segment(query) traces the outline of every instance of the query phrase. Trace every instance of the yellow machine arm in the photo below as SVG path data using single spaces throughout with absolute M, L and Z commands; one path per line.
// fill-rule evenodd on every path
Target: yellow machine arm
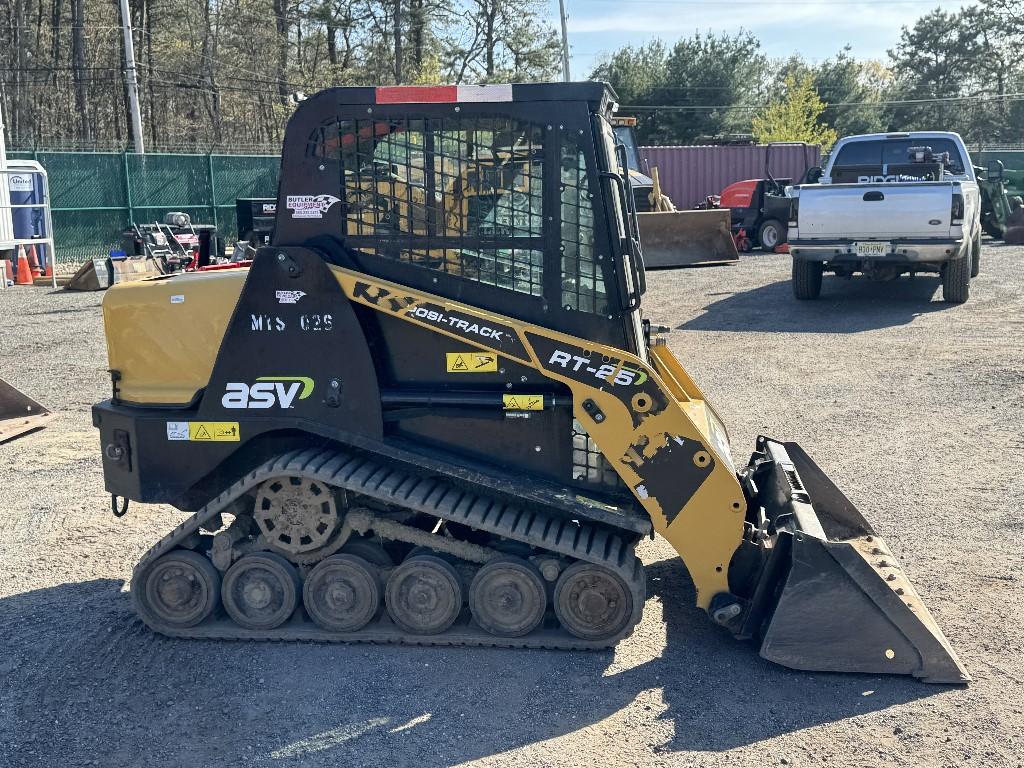
M 715 594 L 728 592 L 728 564 L 741 541 L 746 504 L 730 454 L 725 428 L 678 361 L 665 346 L 653 346 L 650 363 L 619 350 L 494 314 L 332 265 L 331 269 L 350 300 L 532 367 L 549 379 L 565 384 L 572 391 L 574 414 L 649 515 L 655 528 L 680 554 L 696 587 L 698 606 L 707 610 Z

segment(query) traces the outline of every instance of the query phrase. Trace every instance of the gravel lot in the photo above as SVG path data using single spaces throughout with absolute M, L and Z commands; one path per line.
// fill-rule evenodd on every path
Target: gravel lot
M 969 689 L 929 686 L 902 678 L 796 673 L 763 662 L 752 648 L 732 640 L 692 606 L 693 586 L 667 544 L 644 543 L 650 594 L 643 623 L 615 652 L 587 653 L 186 642 L 155 637 L 133 617 L 124 584 L 136 559 L 182 517 L 169 508 L 138 505 L 120 522 L 109 513 L 88 406 L 108 394 L 99 294 L 70 294 L 26 287 L 0 293 L 0 376 L 61 413 L 49 428 L 0 449 L 0 766 L 433 766 L 437 765 L 614 766 L 1021 766 L 1024 753 L 1024 572 L 1020 505 L 1024 467 L 1024 249 L 987 243 L 969 303 L 944 305 L 935 276 L 879 284 L 826 277 L 822 300 L 799 304 L 790 296 L 789 257 L 752 255 L 737 266 L 652 273 L 645 308 L 654 321 L 673 327 L 669 343 L 730 424 L 734 454 L 744 461 L 758 432 L 801 441 L 888 541 L 975 679 Z

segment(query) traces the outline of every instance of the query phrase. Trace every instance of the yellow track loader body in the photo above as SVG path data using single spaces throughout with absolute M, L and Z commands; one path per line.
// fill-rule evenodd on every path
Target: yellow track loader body
M 798 669 L 906 673 L 934 682 L 965 682 L 967 675 L 884 543 L 799 446 L 762 437 L 745 466 L 732 460 L 726 426 L 640 310 L 645 284 L 641 237 L 609 122 L 612 93 L 592 84 L 332 89 L 301 104 L 286 133 L 274 245 L 259 250 L 250 270 L 114 286 L 103 302 L 114 396 L 94 407 L 108 490 L 117 498 L 173 504 L 194 514 L 151 549 L 135 569 L 131 592 L 141 618 L 157 632 L 183 637 L 565 648 L 606 648 L 629 634 L 641 617 L 647 588 L 635 546 L 644 535 L 659 533 L 677 550 L 696 587 L 698 605 L 736 637 L 754 639 L 765 657 Z M 169 348 L 161 328 L 186 328 Z

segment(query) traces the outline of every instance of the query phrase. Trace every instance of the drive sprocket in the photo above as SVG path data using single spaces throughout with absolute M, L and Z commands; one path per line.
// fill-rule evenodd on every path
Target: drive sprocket
M 343 525 L 336 498 L 330 487 L 314 479 L 292 476 L 272 478 L 261 484 L 257 493 L 253 512 L 253 516 L 269 548 L 283 555 L 296 564 L 313 564 L 336 552 L 346 541 L 350 532 Z

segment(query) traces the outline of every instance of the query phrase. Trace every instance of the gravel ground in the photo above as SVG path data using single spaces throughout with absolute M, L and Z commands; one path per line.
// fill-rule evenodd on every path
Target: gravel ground
M 941 304 L 937 278 L 921 277 L 881 285 L 826 277 L 822 300 L 801 304 L 790 298 L 788 257 L 754 255 L 731 267 L 652 273 L 645 308 L 654 321 L 673 327 L 669 343 L 732 427 L 733 452 L 743 460 L 759 432 L 800 441 L 847 493 L 890 544 L 975 679 L 969 689 L 931 686 L 898 677 L 795 673 L 772 665 L 716 628 L 692 606 L 693 586 L 664 542 L 644 543 L 650 594 L 643 622 L 614 652 L 587 653 L 186 642 L 155 637 L 132 616 L 124 583 L 135 560 L 182 516 L 169 508 L 137 505 L 122 522 L 110 516 L 88 407 L 108 392 L 98 294 L 68 294 L 28 288 L 0 293 L 0 375 L 61 413 L 48 429 L 0 448 L 0 766 L 473 765 L 816 766 L 1021 766 L 1024 753 L 1024 603 L 1020 503 L 1024 470 L 1024 249 L 986 244 L 981 273 L 965 306 Z

